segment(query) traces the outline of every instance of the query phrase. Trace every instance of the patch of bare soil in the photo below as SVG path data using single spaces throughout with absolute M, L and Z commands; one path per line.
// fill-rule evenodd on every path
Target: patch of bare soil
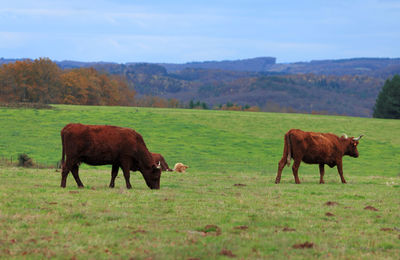
M 363 209 L 366 210 L 377 211 L 379 210 L 374 207 L 370 206 L 367 206 Z
M 335 206 L 339 204 L 339 203 L 331 201 L 326 202 L 324 205 L 329 206 Z
M 313 248 L 314 247 L 314 243 L 306 241 L 306 242 L 293 245 L 292 247 L 296 249 L 297 249 Z
M 296 229 L 287 227 L 284 227 L 282 230 L 282 231 L 287 232 L 292 232 L 296 231 Z
M 242 226 L 238 226 L 234 227 L 234 229 L 241 230 L 247 230 L 248 228 L 249 227 L 244 225 Z
M 394 229 L 390 228 L 382 228 L 379 230 L 384 231 L 394 231 Z
M 326 216 L 330 217 L 335 216 L 334 214 L 330 212 L 326 212 L 325 215 Z
M 236 255 L 231 252 L 233 251 L 226 249 L 222 249 L 220 253 L 220 255 L 222 255 L 232 258 L 236 257 Z
M 207 225 L 203 228 L 202 232 L 203 232 L 207 235 L 212 235 L 217 236 L 221 235 L 222 232 L 220 227 L 219 227 L 215 225 L 209 224 L 211 225 Z
M 234 184 L 234 186 L 239 187 L 248 186 L 246 184 L 238 183 L 236 184 Z
M 138 229 L 133 231 L 130 233 L 135 234 L 140 233 L 144 234 L 148 232 L 147 231 L 142 229 Z

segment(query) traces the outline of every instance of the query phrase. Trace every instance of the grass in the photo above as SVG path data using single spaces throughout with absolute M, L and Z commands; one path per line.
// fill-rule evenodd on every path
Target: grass
M 135 173 L 132 177 L 133 190 L 126 190 L 122 176 L 117 179 L 115 190 L 107 188 L 110 176 L 109 170 L 86 169 L 81 171 L 82 181 L 87 185 L 85 189 L 77 189 L 71 177 L 66 189 L 59 188 L 60 175 L 53 170 L 14 168 L 0 168 L 2 182 L 0 184 L 0 225 L 1 229 L 0 254 L 4 257 L 28 257 L 37 258 L 46 257 L 90 259 L 122 258 L 183 259 L 193 258 L 206 259 L 224 258 L 220 252 L 226 248 L 239 258 L 299 258 L 396 259 L 400 253 L 400 210 L 399 206 L 400 184 L 399 179 L 380 176 L 352 176 L 353 184 L 341 185 L 336 176 L 328 176 L 326 185 L 318 185 L 318 175 L 305 175 L 301 186 L 287 180 L 280 185 L 273 184 L 274 177 L 260 174 L 200 172 L 183 174 L 165 173 L 162 178 L 163 182 L 162 189 L 155 191 L 147 189 L 141 176 Z M 307 241 L 313 243 L 314 247 L 310 249 L 295 249 L 291 246 Z M 216 225 L 221 231 L 220 235 L 210 230 L 204 232 L 206 225 Z M 378 211 L 365 210 L 367 206 L 375 207 Z M 339 203 L 332 206 L 325 205 L 328 201 Z M 325 216 L 329 212 L 335 216 Z M 239 229 L 242 225 L 248 229 Z
M 8 157 L 26 153 L 39 163 L 55 164 L 61 158 L 60 131 L 65 124 L 72 122 L 121 125 L 133 128 L 142 134 L 150 150 L 162 153 L 170 165 L 180 161 L 190 166 L 186 174 L 163 173 L 160 190 L 149 190 L 138 172 L 131 175 L 133 190 L 127 190 L 121 172 L 117 179 L 115 189 L 109 189 L 110 167 L 81 166 L 80 175 L 86 189 L 78 189 L 73 178 L 69 175 L 66 189 L 59 188 L 61 174 L 53 169 L 32 169 L 18 168 L 8 165 L 0 166 L 0 258 L 13 258 L 107 259 L 111 258 L 158 259 L 224 259 L 235 256 L 240 259 L 310 259 L 315 258 L 340 259 L 397 259 L 400 254 L 400 142 L 400 121 L 328 116 L 163 109 L 107 107 L 57 106 L 52 110 L 18 109 L 0 109 L 0 156 Z M 278 161 L 282 155 L 283 135 L 289 128 L 353 135 L 365 134 L 359 145 L 360 158 L 345 158 L 344 173 L 349 184 L 342 185 L 335 168 L 326 167 L 325 184 L 319 185 L 318 166 L 302 164 L 298 173 L 303 184 L 295 185 L 290 169 L 285 168 L 280 186 L 273 184 Z M 312 248 L 296 249 L 292 246 L 307 242 L 313 243 Z
M 106 124 L 130 127 L 142 134 L 149 149 L 154 152 L 162 153 L 169 163 L 183 162 L 195 169 L 203 171 L 211 170 L 215 171 L 236 172 L 240 171 L 274 173 L 283 150 L 283 136 L 290 128 L 298 128 L 309 131 L 331 132 L 340 135 L 344 132 L 350 136 L 365 135 L 359 147 L 360 159 L 344 157 L 344 172 L 353 175 L 373 175 L 396 176 L 400 174 L 400 164 L 392 163 L 400 160 L 400 139 L 397 135 L 400 131 L 400 121 L 376 119 L 329 116 L 317 116 L 297 114 L 251 113 L 224 111 L 115 107 L 73 106 L 57 105 L 53 110 L 0 108 L 0 152 L 0 157 L 15 158 L 21 153 L 26 153 L 37 162 L 42 164 L 55 165 L 61 158 L 60 130 L 69 122 L 79 122 L 89 124 Z M 306 171 L 318 172 L 315 166 L 301 165 L 300 174 Z M 283 176 L 290 174 L 290 170 L 286 169 Z

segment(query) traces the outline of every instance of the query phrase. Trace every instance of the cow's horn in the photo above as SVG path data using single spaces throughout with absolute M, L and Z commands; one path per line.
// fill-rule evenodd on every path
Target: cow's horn
M 343 137 L 347 139 L 349 137 L 344 133 L 343 132 L 342 137 Z
M 365 135 L 360 135 L 359 137 L 355 138 L 353 138 L 354 141 L 358 141 Z
M 160 160 L 157 165 L 157 169 L 161 169 L 161 167 Z

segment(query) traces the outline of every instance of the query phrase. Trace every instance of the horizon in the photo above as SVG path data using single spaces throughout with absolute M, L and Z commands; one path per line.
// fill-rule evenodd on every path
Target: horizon
M 91 61 L 69 60 L 70 59 L 62 60 L 53 60 L 48 57 L 26 58 L 12 58 L 0 57 L 0 60 L 33 60 L 43 58 L 47 58 L 56 63 L 68 62 L 87 63 L 102 63 L 125 64 L 123 65 L 130 64 L 138 64 L 142 63 L 147 64 L 178 64 L 176 65 L 183 64 L 197 63 L 218 62 L 224 62 L 249 60 L 261 58 L 276 58 L 276 64 L 287 64 L 302 63 L 306 63 L 326 61 L 336 61 L 357 60 L 368 59 L 383 60 L 387 59 L 392 60 L 400 59 L 400 57 L 355 57 L 340 59 L 328 59 L 312 60 L 304 61 L 282 62 L 278 62 L 278 58 L 270 56 L 264 56 L 262 57 L 257 57 L 238 59 L 212 60 L 190 61 L 178 63 L 170 62 L 158 62 L 136 61 L 134 62 L 130 61 L 126 62 L 104 61 Z
M 34 59 L 45 57 L 57 61 L 101 62 L 124 63 L 182 63 L 248 59 L 260 57 L 275 57 L 277 63 L 309 62 L 315 60 L 337 60 L 361 58 L 400 58 L 400 49 L 396 46 L 400 39 L 399 29 L 400 25 L 400 2 L 393 0 L 358 0 L 349 2 L 344 0 L 334 2 L 305 0 L 300 2 L 292 0 L 277 1 L 273 0 L 266 1 L 256 0 L 247 1 L 241 0 L 230 2 L 225 0 L 193 2 L 174 0 L 166 2 L 155 0 L 146 1 L 106 0 L 81 2 L 77 0 L 68 1 L 64 0 L 55 1 L 45 0 L 32 1 L 26 0 L 18 0 L 4 3 L 0 8 L 0 55 L 6 59 Z

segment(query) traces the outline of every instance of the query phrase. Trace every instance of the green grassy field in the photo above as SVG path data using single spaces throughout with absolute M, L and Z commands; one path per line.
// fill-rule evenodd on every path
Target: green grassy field
M 149 190 L 140 174 L 134 173 L 131 178 L 133 190 L 126 190 L 122 174 L 116 179 L 116 189 L 109 189 L 110 167 L 97 167 L 81 166 L 80 175 L 86 189 L 77 189 L 75 181 L 69 175 L 66 189 L 60 189 L 60 173 L 52 169 L 28 169 L 0 165 L 0 258 L 31 258 L 55 257 L 63 259 L 130 259 L 209 259 L 234 257 L 248 259 L 308 259 L 312 258 L 345 259 L 398 259 L 400 250 L 400 121 L 345 117 L 263 113 L 112 107 L 56 106 L 50 110 L 0 108 L 0 157 L 16 159 L 19 153 L 28 153 L 37 163 L 55 165 L 61 156 L 60 130 L 66 123 L 108 124 L 130 127 L 141 133 L 149 149 L 163 154 L 170 166 L 180 161 L 190 166 L 186 174 L 162 173 L 160 190 Z M 344 158 L 344 175 L 349 184 L 342 184 L 335 168 L 326 167 L 325 185 L 319 185 L 318 166 L 301 164 L 299 174 L 302 184 L 295 185 L 290 169 L 285 167 L 280 185 L 274 185 L 277 164 L 282 155 L 284 133 L 292 128 L 357 136 L 364 134 L 359 146 L 360 158 Z M 298 249 L 301 245 L 307 242 L 313 243 L 311 248 Z

